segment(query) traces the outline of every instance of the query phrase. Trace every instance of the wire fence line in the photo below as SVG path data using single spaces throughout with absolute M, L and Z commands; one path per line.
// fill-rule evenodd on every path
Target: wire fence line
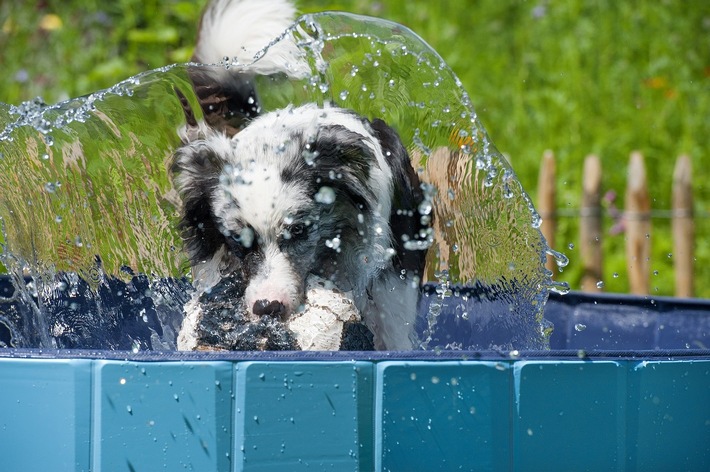
M 582 184 L 582 200 L 579 208 L 560 208 L 557 203 L 556 166 L 554 154 L 549 150 L 543 154 L 538 181 L 538 212 L 542 219 L 541 230 L 550 247 L 555 247 L 557 225 L 559 218 L 574 218 L 579 220 L 579 242 L 583 276 L 581 286 L 583 291 L 600 291 L 603 287 L 597 282 L 602 280 L 602 266 L 604 257 L 602 246 L 604 221 L 612 220 L 615 224 L 609 229 L 608 234 L 625 233 L 625 257 L 631 293 L 642 295 L 650 294 L 650 268 L 652 221 L 662 219 L 671 221 L 675 286 L 674 293 L 680 297 L 694 297 L 695 220 L 710 218 L 710 212 L 696 212 L 693 207 L 692 170 L 689 156 L 678 156 L 673 174 L 671 209 L 652 209 L 644 159 L 640 152 L 632 152 L 628 163 L 627 182 L 622 208 L 616 207 L 616 194 L 601 195 L 602 173 L 600 160 L 595 154 L 585 157 Z M 555 261 L 548 257 L 548 268 L 554 272 Z

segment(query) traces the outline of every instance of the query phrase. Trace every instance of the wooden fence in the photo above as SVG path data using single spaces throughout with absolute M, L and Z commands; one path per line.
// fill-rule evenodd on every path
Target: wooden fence
M 640 152 L 633 152 L 630 157 L 624 207 L 620 215 L 623 221 L 626 239 L 626 255 L 628 275 L 631 293 L 643 295 L 650 293 L 651 215 L 651 201 L 649 196 L 644 159 Z M 579 250 L 583 272 L 581 287 L 584 291 L 601 291 L 603 254 L 602 249 L 602 170 L 600 160 L 596 155 L 590 155 L 584 160 L 581 205 L 579 212 Z M 675 281 L 675 295 L 681 297 L 694 297 L 693 284 L 694 237 L 693 200 L 691 185 L 692 168 L 689 156 L 680 156 L 676 162 L 673 178 L 671 218 L 672 222 L 673 254 Z M 556 168 L 554 155 L 550 150 L 543 154 L 538 183 L 538 210 L 543 220 L 541 229 L 550 247 L 554 248 L 558 215 L 556 199 Z M 548 257 L 548 268 L 554 271 L 555 263 Z

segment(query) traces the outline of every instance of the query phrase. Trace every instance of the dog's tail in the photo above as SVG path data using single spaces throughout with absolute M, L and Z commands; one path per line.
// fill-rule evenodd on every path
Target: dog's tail
M 285 33 L 295 20 L 296 10 L 291 0 L 212 0 L 204 10 L 199 24 L 197 41 L 192 59 L 193 63 L 208 64 L 227 63 L 214 67 L 193 66 L 188 71 L 207 126 L 231 136 L 235 134 L 251 119 L 260 114 L 260 106 L 254 78 L 258 75 L 270 75 L 280 73 L 299 78 L 307 76 L 310 69 L 291 36 Z
M 252 73 L 267 74 L 277 72 L 284 72 L 297 75 L 302 72 L 303 65 L 299 59 L 296 46 L 289 37 L 278 39 L 295 20 L 297 11 L 291 0 L 212 0 L 204 10 L 199 26 L 197 42 L 193 56 L 193 62 L 212 64 L 226 59 L 247 66 Z M 255 57 L 261 54 L 268 45 L 268 51 L 256 62 Z

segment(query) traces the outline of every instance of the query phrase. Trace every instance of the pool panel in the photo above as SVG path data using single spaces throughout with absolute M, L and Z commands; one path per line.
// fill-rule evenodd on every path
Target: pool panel
M 93 365 L 92 456 L 93 471 L 190 470 L 228 470 L 230 466 L 233 409 L 232 394 L 232 366 L 229 362 L 167 363 L 144 363 L 98 360 Z
M 91 427 L 91 360 L 41 359 L 0 359 L 0 471 L 27 471 L 80 472 L 90 470 Z
M 372 470 L 372 364 L 365 362 L 296 362 L 243 362 L 235 364 L 236 387 L 235 394 L 235 425 L 234 444 L 236 470 L 250 471 L 305 470 Z
M 511 463 L 509 420 L 512 408 L 510 362 L 384 362 L 377 365 L 377 392 L 375 400 L 377 406 L 376 453 L 377 470 L 425 470 L 429 471 L 468 470 L 474 465 L 479 470 L 508 470 Z

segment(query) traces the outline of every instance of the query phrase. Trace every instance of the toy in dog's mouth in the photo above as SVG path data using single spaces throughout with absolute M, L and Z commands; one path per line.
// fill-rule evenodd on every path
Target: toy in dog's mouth
M 306 302 L 301 310 L 285 318 L 272 315 L 256 315 L 245 306 L 243 295 L 245 283 L 238 277 L 230 276 L 223 279 L 208 292 L 202 293 L 188 304 L 187 315 L 178 338 L 178 350 L 222 350 L 226 351 L 281 350 L 352 350 L 361 351 L 374 349 L 373 335 L 363 323 L 350 294 L 339 290 L 327 281 L 316 276 L 310 276 L 307 281 Z

